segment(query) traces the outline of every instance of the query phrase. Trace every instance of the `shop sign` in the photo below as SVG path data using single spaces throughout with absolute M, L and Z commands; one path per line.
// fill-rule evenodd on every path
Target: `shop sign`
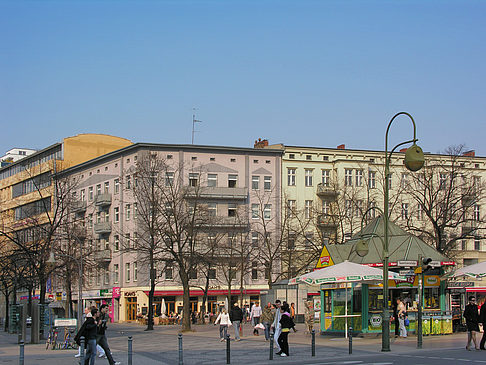
M 409 260 L 399 260 L 397 264 L 397 266 L 402 267 L 413 267 L 417 266 L 417 261 Z
M 432 286 L 437 286 L 439 282 L 439 278 L 436 276 L 425 276 L 425 285 Z
M 474 282 L 448 282 L 447 287 L 450 288 L 461 288 L 470 287 L 474 287 Z
M 111 297 L 112 295 L 112 293 L 108 290 L 110 289 L 100 289 L 100 296 L 104 296 Z
M 127 297 L 132 297 L 136 296 L 136 292 L 134 291 L 132 292 L 124 292 L 124 296 Z
M 410 276 L 405 279 L 407 280 L 394 280 L 395 282 L 395 286 L 398 287 L 412 287 L 414 283 L 415 279 L 415 276 Z
M 113 287 L 112 292 L 112 298 L 119 298 L 121 294 L 121 292 L 120 287 Z
M 382 318 L 380 314 L 373 314 L 372 316 L 371 314 L 370 320 L 369 318 L 371 326 L 375 328 L 380 327 L 382 322 Z

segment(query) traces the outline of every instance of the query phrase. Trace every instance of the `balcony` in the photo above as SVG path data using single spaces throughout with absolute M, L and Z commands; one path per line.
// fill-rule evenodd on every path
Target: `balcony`
M 324 229 L 333 230 L 337 229 L 338 225 L 338 216 L 334 215 L 326 214 L 322 214 L 318 216 L 317 220 L 317 224 L 319 228 Z
M 336 199 L 339 194 L 340 193 L 333 188 L 334 187 L 327 186 L 323 186 L 320 182 L 317 186 L 317 195 L 322 198 L 329 200 L 332 200 Z
M 195 188 L 190 188 L 188 191 L 188 198 L 194 198 L 199 197 L 203 199 L 209 199 L 242 200 L 246 200 L 248 197 L 248 188 L 240 188 L 218 187 L 199 187 L 197 191 Z
M 203 222 L 202 226 L 210 228 L 239 228 L 243 229 L 248 227 L 248 221 L 243 220 L 236 217 L 221 217 L 217 216 L 219 217 L 213 217 L 214 219 L 208 222 Z
M 98 223 L 95 223 L 94 226 L 94 232 L 97 234 L 110 234 L 112 230 L 111 222 L 102 222 Z
M 94 254 L 94 259 L 99 263 L 107 263 L 111 262 L 112 256 L 111 257 L 112 254 L 110 249 L 103 249 L 105 250 L 96 251 Z
M 470 223 L 466 223 L 462 228 L 462 235 L 465 236 L 473 237 L 473 236 L 477 235 L 478 231 L 478 227 L 476 223 L 477 222 L 468 222 Z
M 96 195 L 95 200 L 95 205 L 100 207 L 105 206 L 111 205 L 112 201 L 112 195 L 107 193 L 103 194 Z
M 85 201 L 75 201 L 73 202 L 72 203 L 72 211 L 76 213 L 80 213 L 86 211 L 87 206 L 87 202 Z

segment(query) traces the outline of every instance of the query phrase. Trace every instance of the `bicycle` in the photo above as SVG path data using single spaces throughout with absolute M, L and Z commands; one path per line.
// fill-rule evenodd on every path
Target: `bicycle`
M 70 329 L 66 327 L 65 329 L 64 327 L 64 341 L 62 345 L 60 343 L 60 348 L 63 349 L 68 349 L 72 348 L 73 349 L 77 349 L 78 347 L 74 340 L 74 335 L 73 337 L 74 329 Z
M 50 345 L 52 350 L 56 349 L 57 343 L 58 331 L 56 328 L 52 328 L 49 332 L 48 338 L 46 342 L 46 350 L 48 350 Z

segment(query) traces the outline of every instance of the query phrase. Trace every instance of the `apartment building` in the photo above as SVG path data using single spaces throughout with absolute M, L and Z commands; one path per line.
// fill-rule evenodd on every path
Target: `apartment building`
M 188 192 L 183 199 L 167 209 L 174 209 L 195 197 L 196 191 L 199 199 L 211 221 L 198 234 L 199 246 L 205 246 L 218 235 L 222 247 L 227 249 L 238 234 L 249 253 L 268 237 L 261 237 L 260 222 L 266 222 L 269 236 L 278 234 L 280 211 L 281 179 L 281 149 L 261 149 L 209 146 L 137 143 L 77 165 L 63 171 L 59 178 L 77 181 L 76 194 L 78 199 L 75 214 L 83 220 L 86 233 L 87 246 L 91 246 L 95 265 L 90 268 L 83 295 L 84 305 L 107 303 L 110 307 L 110 315 L 114 321 L 133 321 L 148 312 L 148 295 L 150 288 L 150 267 L 145 260 L 141 244 L 144 228 L 141 208 L 145 196 L 138 193 L 142 178 L 141 167 L 148 160 L 161 162 L 166 169 L 160 182 L 153 174 L 152 190 L 156 184 L 163 184 L 165 188 L 181 187 Z M 278 266 L 268 271 L 257 254 L 249 254 L 245 259 L 246 270 L 243 276 L 239 275 L 239 266 L 225 268 L 223 264 L 215 265 L 203 273 L 204 268 L 198 265 L 190 273 L 190 298 L 192 311 L 201 312 L 203 290 L 206 274 L 209 281 L 207 311 L 212 312 L 225 301 L 228 291 L 227 271 L 235 270 L 235 277 L 231 284 L 232 301 L 243 296 L 243 303 L 258 301 L 261 292 L 268 288 L 268 275 L 278 275 Z M 169 259 L 158 261 L 153 277 L 156 281 L 154 306 L 156 314 L 161 315 L 165 306 L 165 314 L 182 312 L 183 288 L 180 283 L 177 265 Z M 162 257 L 166 252 L 158 252 Z

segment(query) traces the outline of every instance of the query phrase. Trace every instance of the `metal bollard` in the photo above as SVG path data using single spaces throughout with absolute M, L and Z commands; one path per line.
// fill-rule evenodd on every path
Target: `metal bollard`
M 178 334 L 179 353 L 179 365 L 183 365 L 183 349 L 182 334 Z
M 270 351 L 269 360 L 273 360 L 273 355 L 274 339 L 274 333 L 272 333 L 274 332 L 270 333 Z
M 353 328 L 351 327 L 350 326 L 348 330 L 349 346 L 349 354 L 352 354 L 352 340 Z
M 80 356 L 80 364 L 84 364 L 85 358 L 85 338 L 83 335 L 80 339 L 80 345 L 81 349 Z
M 230 364 L 230 336 L 228 333 L 226 336 L 226 364 Z
M 313 329 L 311 335 L 312 340 L 311 341 L 311 356 L 314 357 L 315 357 L 315 329 Z
M 128 339 L 128 365 L 132 365 L 133 347 L 133 341 L 132 336 L 129 336 Z
M 19 361 L 19 365 L 24 365 L 24 341 L 21 340 L 20 343 L 20 350 Z

